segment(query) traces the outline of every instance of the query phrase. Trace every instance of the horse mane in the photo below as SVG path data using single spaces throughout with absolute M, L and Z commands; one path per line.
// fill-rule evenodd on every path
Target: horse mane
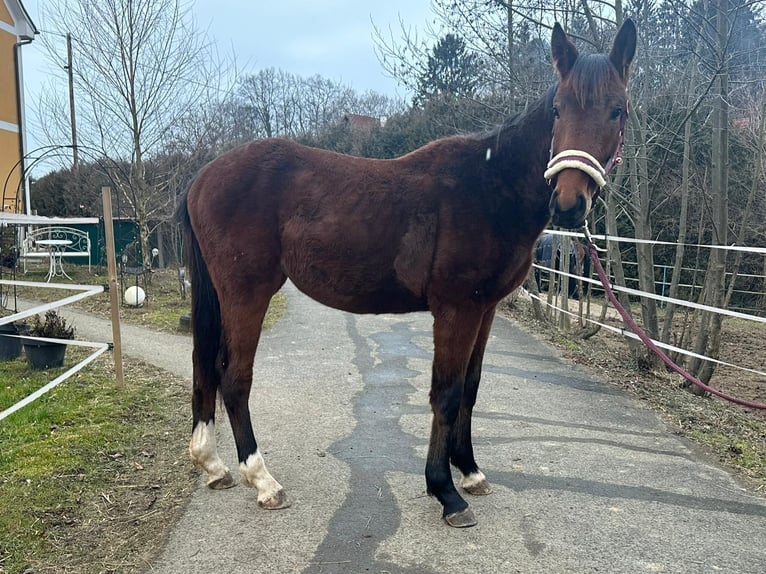
M 538 119 L 541 113 L 552 124 L 553 118 L 552 114 L 553 100 L 558 84 L 554 84 L 546 91 L 544 95 L 531 103 L 526 109 L 516 112 L 505 119 L 502 123 L 487 131 L 470 134 L 466 137 L 484 142 L 494 142 L 493 148 L 495 153 L 501 153 L 513 146 L 512 140 L 519 137 L 526 139 L 534 137 L 537 133 L 538 128 L 535 120 L 529 121 L 533 118 Z M 525 135 L 524 131 L 531 131 Z
M 579 105 L 584 109 L 594 102 L 602 100 L 608 95 L 610 86 L 621 85 L 622 81 L 616 69 L 607 56 L 603 54 L 582 55 L 576 60 L 570 73 L 565 80 L 569 85 Z
M 621 86 L 622 80 L 608 56 L 601 54 L 589 54 L 578 57 L 572 69 L 565 80 L 572 90 L 579 105 L 584 108 L 596 101 L 602 100 L 610 93 L 610 87 L 616 83 Z M 521 126 L 536 109 L 542 106 L 545 113 L 553 109 L 553 100 L 558 88 L 558 83 L 554 83 L 546 92 L 544 97 L 534 102 L 526 109 L 515 113 L 509 117 L 500 125 L 488 132 L 472 134 L 476 137 L 482 139 L 492 135 L 500 135 Z
M 601 101 L 610 94 L 610 88 L 616 84 L 621 86 L 622 82 L 618 72 L 608 57 L 603 54 L 589 54 L 578 57 L 572 69 L 564 81 L 571 89 L 579 105 L 584 108 L 597 101 Z M 485 139 L 495 137 L 498 148 L 502 147 L 503 140 L 527 128 L 537 130 L 538 126 L 534 124 L 528 125 L 529 118 L 541 113 L 552 122 L 552 116 L 553 100 L 558 88 L 558 81 L 548 89 L 543 97 L 532 103 L 527 109 L 517 112 L 509 117 L 500 125 L 488 132 L 473 134 L 476 139 Z
M 542 106 L 546 112 L 553 109 L 553 99 L 557 90 L 558 84 L 556 83 L 549 87 L 546 91 L 544 97 L 538 99 L 534 101 L 525 109 L 517 112 L 508 117 L 501 125 L 492 130 L 493 133 L 497 131 L 504 131 L 518 126 L 528 119 L 530 115 L 534 113 L 534 111 Z

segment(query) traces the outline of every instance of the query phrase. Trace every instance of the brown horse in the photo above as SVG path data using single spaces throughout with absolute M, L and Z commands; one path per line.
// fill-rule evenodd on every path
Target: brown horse
M 525 113 L 512 118 L 490 134 L 442 138 L 395 160 L 360 159 L 304 146 L 279 138 L 253 142 L 228 152 L 206 166 L 193 183 L 178 213 L 185 226 L 192 287 L 193 351 L 193 432 L 190 449 L 193 462 L 207 473 L 210 488 L 226 488 L 235 482 L 215 449 L 214 419 L 217 393 L 221 394 L 235 436 L 242 482 L 256 488 L 258 505 L 271 510 L 289 506 L 282 487 L 268 472 L 253 433 L 248 405 L 255 353 L 268 303 L 288 278 L 304 293 L 327 306 L 355 313 L 401 313 L 428 310 L 433 314 L 434 353 L 430 397 L 433 419 L 425 472 L 427 491 L 442 503 L 445 522 L 456 527 L 472 526 L 477 521 L 451 479 L 450 462 L 462 472 L 461 488 L 471 494 L 490 494 L 491 487 L 475 461 L 471 436 L 471 417 L 477 394 L 485 348 L 498 301 L 522 283 L 530 267 L 534 244 L 548 222 L 567 227 L 581 226 L 611 164 L 618 162 L 628 105 L 626 86 L 636 43 L 635 26 L 627 20 L 617 35 L 610 55 L 581 56 L 557 23 L 552 30 L 552 55 L 559 82 Z

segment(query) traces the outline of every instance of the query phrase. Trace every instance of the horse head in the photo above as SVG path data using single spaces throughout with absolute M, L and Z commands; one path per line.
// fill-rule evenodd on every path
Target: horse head
M 557 22 L 553 29 L 551 47 L 553 62 L 559 80 L 553 100 L 553 114 L 554 118 L 550 160 L 545 175 L 553 190 L 549 206 L 553 224 L 570 228 L 581 226 L 605 183 L 605 176 L 616 163 L 620 163 L 625 129 L 629 112 L 627 89 L 629 70 L 636 48 L 636 28 L 631 20 L 626 20 L 617 34 L 610 54 L 581 55 Z

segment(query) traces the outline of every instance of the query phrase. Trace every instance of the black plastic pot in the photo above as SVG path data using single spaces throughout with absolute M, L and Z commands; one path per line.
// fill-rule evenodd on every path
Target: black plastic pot
M 18 325 L 14 323 L 0 325 L 0 361 L 6 361 L 13 360 L 20 356 L 22 349 L 22 340 L 18 338 L 5 335 L 13 335 L 24 334 L 28 331 L 29 326 L 25 324 Z
M 67 345 L 62 343 L 55 343 L 25 339 L 23 345 L 29 367 L 34 370 L 44 370 L 63 366 Z

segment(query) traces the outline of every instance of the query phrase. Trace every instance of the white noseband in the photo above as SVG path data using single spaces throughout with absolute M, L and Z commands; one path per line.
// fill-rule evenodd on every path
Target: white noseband
M 554 157 L 548 162 L 547 169 L 544 173 L 544 178 L 549 181 L 560 172 L 566 169 L 577 169 L 585 173 L 592 178 L 599 188 L 603 187 L 606 183 L 605 177 L 606 171 L 596 159 L 591 155 L 583 151 L 570 149 L 562 151 Z

